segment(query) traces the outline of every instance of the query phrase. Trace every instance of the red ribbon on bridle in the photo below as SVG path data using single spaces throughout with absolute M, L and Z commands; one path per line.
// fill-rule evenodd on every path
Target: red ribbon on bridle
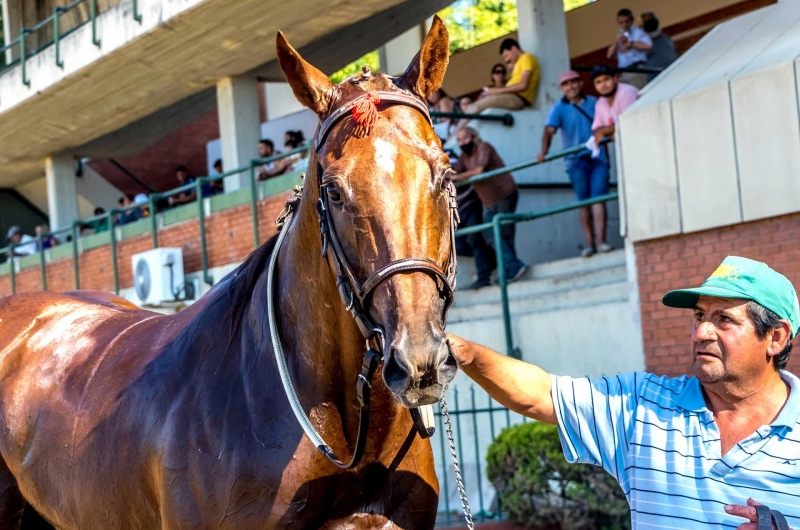
M 377 107 L 381 100 L 377 93 L 370 91 L 353 107 L 352 114 L 352 118 L 356 125 L 355 134 L 359 137 L 368 135 L 371 129 L 376 123 L 379 117 Z

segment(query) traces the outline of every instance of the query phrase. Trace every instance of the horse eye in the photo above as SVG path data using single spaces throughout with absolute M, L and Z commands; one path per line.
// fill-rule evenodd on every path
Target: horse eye
M 326 192 L 330 201 L 335 204 L 339 205 L 343 203 L 343 200 L 339 191 L 334 185 L 327 185 L 326 188 Z

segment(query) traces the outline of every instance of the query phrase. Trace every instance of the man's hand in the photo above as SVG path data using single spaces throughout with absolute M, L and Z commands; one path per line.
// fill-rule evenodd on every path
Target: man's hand
M 451 334 L 447 334 L 447 339 L 449 343 L 451 351 L 457 360 L 460 368 L 463 368 L 470 365 L 474 358 L 474 352 L 471 346 L 473 344 L 457 336 Z
M 495 93 L 495 89 L 491 87 L 483 87 L 482 91 L 481 92 L 481 97 L 483 97 L 494 94 Z
M 736 530 L 758 530 L 756 506 L 762 505 L 751 498 L 747 498 L 747 506 L 739 505 L 726 505 L 724 508 L 726 513 L 749 520 L 750 522 L 741 524 Z M 772 524 L 771 528 L 778 530 L 775 524 Z
M 544 160 L 546 156 L 546 153 L 542 152 L 539 152 L 537 155 L 536 159 L 538 163 L 542 163 Z

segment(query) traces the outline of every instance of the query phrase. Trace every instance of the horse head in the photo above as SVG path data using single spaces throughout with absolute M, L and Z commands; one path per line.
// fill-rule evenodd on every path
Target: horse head
M 372 323 L 377 327 L 384 360 L 383 379 L 397 401 L 408 408 L 438 402 L 458 368 L 445 337 L 444 326 L 454 284 L 455 252 L 453 246 L 453 189 L 449 177 L 450 163 L 428 118 L 426 98 L 442 84 L 449 56 L 449 37 L 442 21 L 437 16 L 418 53 L 402 76 L 396 78 L 364 68 L 362 72 L 334 86 L 327 76 L 306 62 L 280 33 L 277 41 L 279 62 L 298 100 L 318 115 L 321 125 L 315 138 L 303 200 L 317 200 L 325 238 L 326 229 L 331 249 L 326 253 L 345 305 L 353 314 L 363 334 L 368 337 Z

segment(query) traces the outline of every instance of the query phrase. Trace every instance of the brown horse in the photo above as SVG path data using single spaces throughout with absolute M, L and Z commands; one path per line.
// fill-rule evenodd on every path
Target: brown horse
M 369 435 L 362 463 L 350 471 L 337 468 L 305 437 L 291 410 L 280 382 L 267 319 L 267 263 L 275 246 L 274 237 L 189 309 L 170 317 L 140 310 L 119 297 L 97 292 L 26 293 L 0 300 L 0 529 L 14 528 L 34 510 L 57 529 L 102 529 L 433 528 L 439 491 L 429 442 L 418 437 L 406 406 L 436 402 L 457 370 L 443 331 L 447 303 L 438 275 L 411 268 L 382 277 L 362 307 L 368 319 L 384 331 L 382 378 L 374 378 Z M 378 103 L 378 121 L 360 134 L 348 116 L 334 123 L 311 158 L 302 198 L 277 256 L 274 291 L 279 333 L 292 379 L 311 422 L 337 455 L 351 455 L 358 423 L 355 382 L 364 356 L 366 339 L 341 301 L 331 251 L 324 255 L 316 203 L 324 189 L 331 226 L 337 227 L 340 251 L 360 282 L 396 261 L 411 257 L 429 260 L 444 270 L 451 255 L 448 160 L 420 105 Z M 438 17 L 407 72 L 399 78 L 365 72 L 334 86 L 278 35 L 278 56 L 298 100 L 316 112 L 322 121 L 370 91 L 411 95 L 421 102 L 442 83 L 448 57 L 448 35 Z

